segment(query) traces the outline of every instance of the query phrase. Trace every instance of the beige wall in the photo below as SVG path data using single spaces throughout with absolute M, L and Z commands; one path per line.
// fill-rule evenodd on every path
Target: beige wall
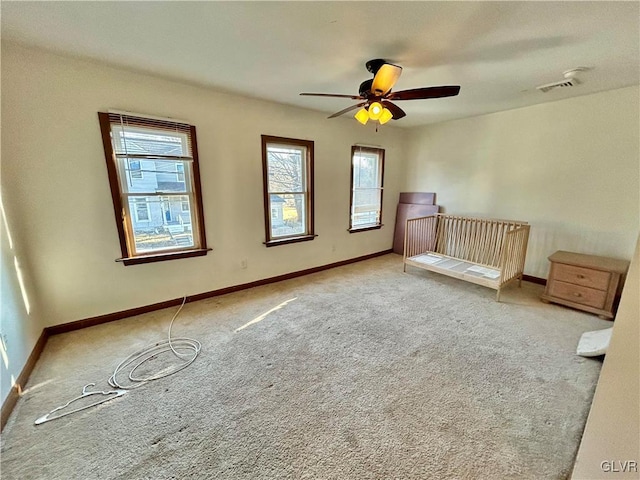
M 12 387 L 18 378 L 42 331 L 40 319 L 42 315 L 41 310 L 33 295 L 27 295 L 28 290 L 33 292 L 33 284 L 25 266 L 27 258 L 14 235 L 12 227 L 4 215 L 4 207 L 0 211 L 0 244 L 1 248 L 0 269 L 0 402 L 4 402 Z
M 546 278 L 548 271 L 547 257 L 558 249 L 630 259 L 634 248 L 640 220 L 639 181 L 640 159 L 638 136 L 639 126 L 639 88 L 635 86 L 546 104 L 412 129 L 409 136 L 407 166 L 403 191 L 434 191 L 445 212 L 529 221 L 532 227 L 525 274 Z
M 600 376 L 574 468 L 572 478 L 576 480 L 607 478 L 640 478 L 640 275 L 640 239 L 639 237 L 614 325 L 613 333 Z
M 2 179 L 6 211 L 18 231 L 34 283 L 32 294 L 46 310 L 42 326 L 58 324 L 230 286 L 347 259 L 391 248 L 396 205 L 404 164 L 404 131 L 386 125 L 379 133 L 348 118 L 329 120 L 320 113 L 223 93 L 32 50 L 13 44 L 2 44 Z M 115 109 L 188 120 L 197 127 L 207 241 L 214 250 L 208 256 L 126 267 L 114 261 L 120 252 L 97 116 L 97 112 Z M 260 134 L 315 140 L 315 229 L 318 236 L 314 241 L 269 248 L 265 248 Z M 382 230 L 349 234 L 350 147 L 357 142 L 386 148 L 384 209 Z M 248 259 L 248 269 L 240 269 L 241 259 Z

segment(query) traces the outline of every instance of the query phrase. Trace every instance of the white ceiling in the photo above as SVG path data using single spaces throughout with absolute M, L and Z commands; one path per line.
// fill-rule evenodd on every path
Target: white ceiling
M 384 58 L 405 68 L 394 90 L 440 85 L 462 85 L 459 97 L 397 102 L 408 114 L 394 125 L 407 127 L 521 107 L 640 83 L 640 2 L 630 2 L 314 2 L 1 2 L 2 39 L 13 41 L 226 91 L 331 113 L 351 105 L 348 99 L 300 97 L 299 92 L 319 92 L 357 94 L 359 83 L 371 77 L 363 65 L 372 58 Z M 580 66 L 592 68 L 581 75 L 582 85 L 540 93 L 535 86 L 563 79 L 562 71 Z

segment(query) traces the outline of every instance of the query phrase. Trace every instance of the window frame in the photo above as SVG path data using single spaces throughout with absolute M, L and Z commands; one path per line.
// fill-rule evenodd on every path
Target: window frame
M 384 179 L 385 150 L 381 148 L 353 145 L 351 148 L 351 163 L 350 186 L 349 224 L 348 233 L 355 233 L 380 229 L 385 225 L 382 223 L 383 205 Z M 354 195 L 355 165 L 354 160 L 356 152 L 367 152 L 377 154 L 379 161 L 379 187 L 375 187 L 379 190 L 380 214 L 376 224 L 369 224 L 361 227 L 353 225 L 354 219 L 353 209 Z
M 195 126 L 181 122 L 176 122 L 169 119 L 165 120 L 138 114 L 103 112 L 98 112 L 99 121 L 111 195 L 122 257 L 115 260 L 124 264 L 124 266 L 206 255 L 212 248 L 207 248 L 204 219 L 204 214 L 197 145 L 196 130 Z M 194 199 L 191 214 L 191 222 L 197 222 L 197 234 L 193 232 L 194 247 L 178 247 L 149 253 L 147 252 L 135 254 L 129 249 L 129 242 L 133 240 L 133 233 L 127 235 L 128 221 L 125 214 L 126 210 L 123 204 L 123 196 L 127 195 L 121 189 L 116 155 L 112 144 L 111 127 L 113 115 L 120 115 L 134 121 L 138 121 L 151 125 L 155 123 L 160 131 L 173 123 L 188 126 L 192 159 L 191 163 L 192 179 L 191 185 L 192 191 L 187 193 L 187 196 L 192 195 Z
M 265 227 L 265 240 L 264 244 L 268 247 L 313 240 L 317 236 L 314 232 L 314 142 L 310 140 L 297 139 L 267 135 L 261 135 L 263 174 L 264 215 Z M 271 233 L 271 207 L 269 187 L 268 156 L 268 148 L 270 144 L 295 147 L 304 147 L 306 151 L 304 170 L 306 177 L 305 193 L 307 201 L 305 207 L 306 230 L 305 233 L 287 236 L 277 237 L 273 237 Z

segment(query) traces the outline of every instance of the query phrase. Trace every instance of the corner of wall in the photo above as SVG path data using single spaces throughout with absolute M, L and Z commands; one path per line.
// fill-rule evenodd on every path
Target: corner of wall
M 2 203 L 1 214 L 1 243 L 2 255 L 0 263 L 1 286 L 0 311 L 0 347 L 1 365 L 0 400 L 3 404 L 12 388 L 20 376 L 43 330 L 38 313 L 37 301 L 34 297 L 30 273 L 24 260 L 17 236 L 13 236 L 5 208 Z

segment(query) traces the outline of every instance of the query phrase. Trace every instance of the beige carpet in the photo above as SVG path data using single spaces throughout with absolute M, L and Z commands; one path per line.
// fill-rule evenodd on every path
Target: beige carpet
M 599 359 L 585 359 L 574 354 L 581 333 L 611 326 L 594 316 L 538 301 L 542 287 L 528 283 L 505 290 L 502 303 L 495 302 L 495 291 L 413 268 L 404 275 L 400 256 L 386 256 L 280 283 L 186 305 L 174 325 L 174 335 L 200 339 L 203 352 L 191 366 L 176 375 L 146 385 L 106 404 L 34 427 L 35 419 L 79 394 L 84 384 L 95 382 L 100 389 L 108 389 L 107 380 L 117 363 L 142 346 L 164 339 L 174 308 L 52 337 L 2 435 L 2 479 L 161 479 L 176 478 L 256 479 L 292 478 L 337 479 L 444 479 L 448 478 L 515 479 L 562 479 L 569 475 L 601 366 Z M 280 304 L 280 308 L 236 331 Z

